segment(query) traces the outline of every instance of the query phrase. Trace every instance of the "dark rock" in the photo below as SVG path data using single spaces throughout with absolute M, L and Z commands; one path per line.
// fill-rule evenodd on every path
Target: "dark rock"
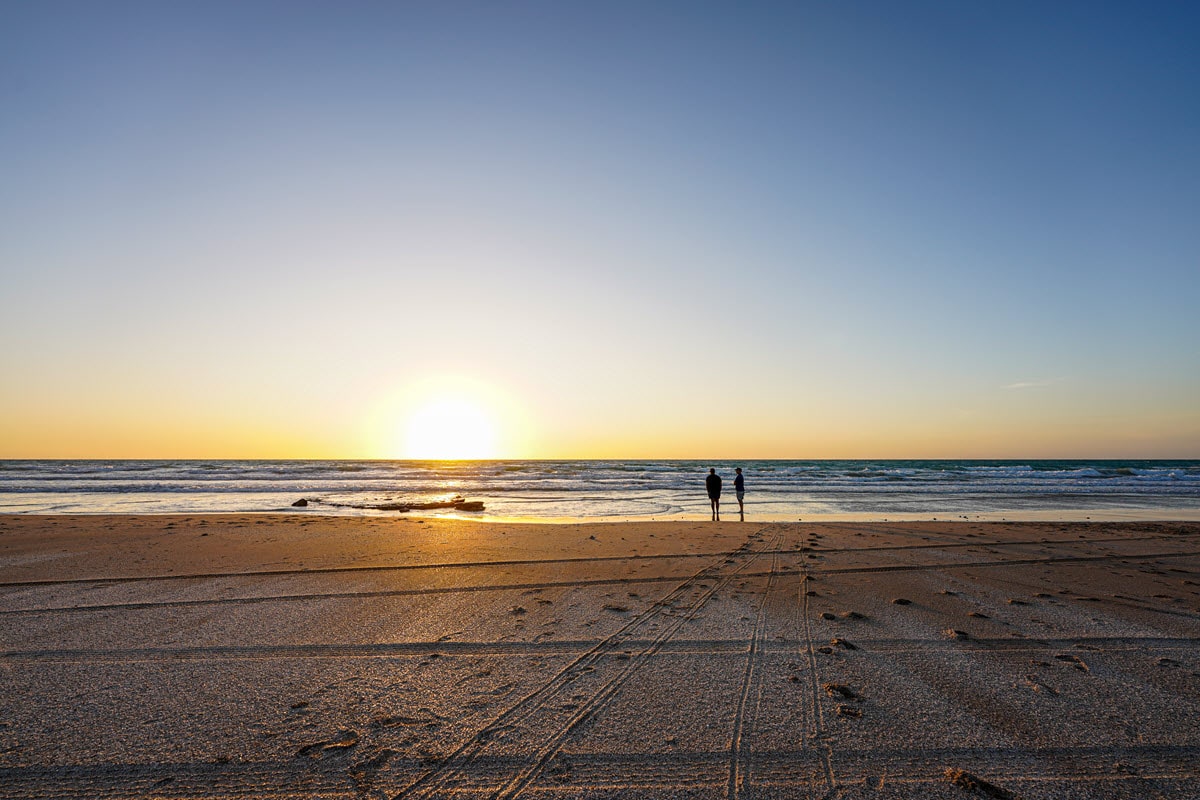
M 301 498 L 292 504 L 293 507 L 307 507 L 309 503 L 306 498 Z

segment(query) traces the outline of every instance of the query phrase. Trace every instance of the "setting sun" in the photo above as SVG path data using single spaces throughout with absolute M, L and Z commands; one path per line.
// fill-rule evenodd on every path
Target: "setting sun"
M 450 397 L 434 400 L 418 409 L 408 423 L 404 449 L 407 458 L 435 460 L 487 459 L 495 457 L 495 426 L 487 414 L 478 406 L 466 399 Z

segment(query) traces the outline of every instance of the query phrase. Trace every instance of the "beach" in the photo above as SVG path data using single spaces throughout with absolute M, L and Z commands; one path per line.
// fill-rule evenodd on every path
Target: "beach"
M 1196 798 L 1200 793 L 1200 533 L 1198 522 L 836 522 L 698 521 L 529 524 L 399 516 L 326 516 L 296 514 L 0 515 L 0 782 L 5 797 L 644 798 Z

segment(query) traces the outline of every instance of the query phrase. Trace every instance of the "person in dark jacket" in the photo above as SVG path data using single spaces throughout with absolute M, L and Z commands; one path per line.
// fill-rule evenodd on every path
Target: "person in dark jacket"
M 719 521 L 719 506 L 722 483 L 722 478 L 715 473 L 715 468 L 710 468 L 709 474 L 706 478 L 706 488 L 710 501 L 712 512 L 712 521 Z

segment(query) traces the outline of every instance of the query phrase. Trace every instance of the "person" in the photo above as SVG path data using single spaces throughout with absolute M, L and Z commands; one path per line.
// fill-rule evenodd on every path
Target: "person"
M 739 466 L 736 470 L 734 482 L 736 497 L 739 507 L 739 513 L 740 521 L 744 521 L 744 495 L 745 491 L 744 484 L 744 478 L 742 470 Z
M 712 521 L 719 521 L 719 505 L 722 483 L 722 478 L 715 473 L 715 468 L 710 468 L 709 474 L 706 478 L 706 488 L 710 501 L 712 512 Z

